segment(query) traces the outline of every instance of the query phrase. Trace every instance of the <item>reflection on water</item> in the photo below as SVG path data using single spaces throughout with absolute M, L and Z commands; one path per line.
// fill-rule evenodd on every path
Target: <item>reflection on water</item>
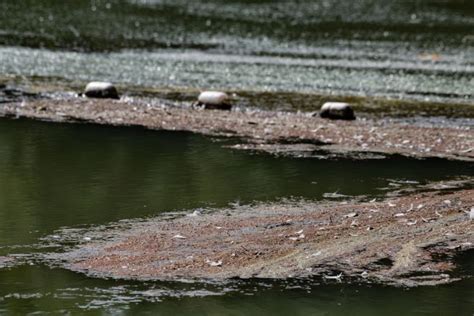
M 444 48 L 443 46 L 469 47 L 474 23 L 474 6 L 471 1 L 458 0 L 436 1 L 426 0 L 394 1 L 365 0 L 342 2 L 334 0 L 288 1 L 253 1 L 199 0 L 195 1 L 177 0 L 73 0 L 66 2 L 54 0 L 4 0 L 0 5 L 0 43 L 8 45 L 94 50 L 111 50 L 125 48 L 200 47 L 205 48 L 233 46 L 248 50 L 260 46 L 248 46 L 247 39 L 256 39 L 262 43 L 274 41 L 282 44 L 300 42 L 311 45 L 322 40 L 333 42 L 344 40 L 409 43 L 414 46 Z

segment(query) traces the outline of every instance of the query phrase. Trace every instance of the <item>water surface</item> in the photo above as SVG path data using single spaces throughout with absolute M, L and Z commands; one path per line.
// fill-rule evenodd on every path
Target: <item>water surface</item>
M 65 2 L 54 0 L 4 0 L 0 5 L 0 74 L 19 78 L 26 83 L 32 78 L 60 78 L 71 81 L 106 80 L 124 84 L 148 87 L 168 87 L 265 91 L 314 92 L 332 95 L 347 95 L 372 96 L 433 101 L 472 103 L 474 82 L 474 38 L 472 32 L 474 25 L 474 4 L 470 1 L 457 0 L 445 1 L 384 1 L 366 0 L 343 3 L 331 0 L 293 1 L 233 1 L 211 0 L 187 1 L 77 0 Z

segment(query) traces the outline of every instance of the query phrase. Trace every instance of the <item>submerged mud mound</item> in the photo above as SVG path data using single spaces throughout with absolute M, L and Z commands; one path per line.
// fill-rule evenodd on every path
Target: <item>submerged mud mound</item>
M 13 117 L 23 117 L 61 122 L 85 122 L 110 125 L 141 126 L 152 129 L 189 131 L 209 135 L 244 138 L 246 142 L 233 148 L 265 151 L 273 153 L 294 154 L 309 153 L 319 150 L 325 150 L 345 154 L 375 153 L 392 154 L 420 157 L 438 157 L 474 161 L 474 134 L 471 126 L 451 127 L 420 126 L 386 121 L 362 120 L 347 122 L 335 122 L 313 117 L 308 113 L 294 113 L 271 111 L 241 110 L 231 111 L 206 111 L 183 107 L 181 108 L 153 105 L 133 101 L 89 100 L 77 98 L 66 100 L 40 100 L 6 104 L 0 107 L 0 116 Z
M 332 202 L 283 201 L 279 203 L 261 204 L 224 209 L 204 214 L 197 212 L 142 221 L 118 223 L 103 229 L 83 231 L 76 235 L 81 241 L 69 251 L 49 255 L 50 262 L 94 276 L 143 280 L 212 279 L 221 280 L 236 278 L 269 278 L 320 277 L 328 279 L 356 278 L 367 281 L 409 286 L 438 284 L 450 282 L 456 279 L 449 274 L 455 267 L 453 255 L 474 248 L 474 222 L 469 217 L 469 211 L 474 204 L 474 189 L 463 189 L 455 192 L 441 190 L 388 198 L 384 200 Z

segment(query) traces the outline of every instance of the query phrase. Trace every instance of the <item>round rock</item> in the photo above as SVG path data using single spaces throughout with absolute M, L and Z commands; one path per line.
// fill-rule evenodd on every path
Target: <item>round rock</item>
M 205 109 L 213 109 L 230 110 L 232 106 L 230 102 L 230 98 L 226 93 L 217 91 L 205 91 L 200 93 L 198 97 L 198 106 L 204 106 Z
M 89 98 L 102 98 L 115 99 L 119 99 L 119 97 L 118 92 L 116 88 L 112 83 L 106 82 L 90 82 L 86 87 L 84 93 L 85 96 Z
M 355 118 L 354 112 L 350 104 L 341 102 L 326 102 L 321 108 L 320 113 L 320 117 L 325 118 L 331 119 L 348 120 L 354 120 Z

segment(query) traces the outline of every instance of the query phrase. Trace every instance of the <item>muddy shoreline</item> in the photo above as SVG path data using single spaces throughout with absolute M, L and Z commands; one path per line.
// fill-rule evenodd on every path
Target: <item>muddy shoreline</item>
M 233 207 L 202 214 L 198 212 L 114 225 L 102 231 L 80 231 L 80 244 L 65 253 L 55 254 L 49 259 L 68 269 L 97 277 L 142 280 L 224 280 L 236 278 L 266 278 L 275 279 L 320 277 L 329 280 L 357 279 L 361 281 L 406 286 L 433 285 L 448 283 L 457 280 L 457 276 L 451 274 L 455 267 L 454 255 L 474 249 L 474 223 L 467 214 L 474 203 L 474 189 L 442 190 L 431 190 L 424 192 L 411 193 L 375 201 L 350 200 L 333 202 L 287 201 Z
M 471 126 L 448 127 L 420 126 L 374 119 L 359 119 L 353 122 L 324 120 L 313 113 L 300 113 L 238 109 L 230 111 L 199 110 L 191 107 L 178 107 L 154 105 L 132 100 L 113 101 L 109 100 L 94 100 L 79 98 L 72 98 L 63 100 L 26 100 L 22 102 L 7 103 L 0 106 L 0 116 L 14 118 L 28 118 L 58 122 L 75 122 L 122 126 L 138 126 L 158 130 L 185 131 L 207 135 L 228 137 L 238 139 L 240 143 L 231 147 L 238 149 L 263 151 L 283 155 L 309 156 L 318 151 L 325 151 L 340 155 L 357 157 L 363 154 L 381 154 L 386 155 L 397 154 L 420 158 L 429 158 L 434 157 L 459 160 L 474 161 L 474 133 Z

